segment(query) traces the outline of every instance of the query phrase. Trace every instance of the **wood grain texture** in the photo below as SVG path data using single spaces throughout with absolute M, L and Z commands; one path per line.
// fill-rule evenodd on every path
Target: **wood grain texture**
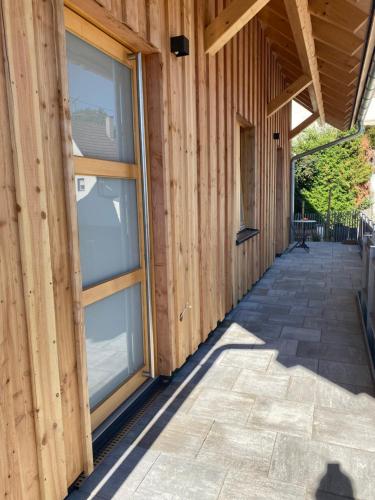
M 290 106 L 286 105 L 268 120 L 266 116 L 267 103 L 285 90 L 287 83 L 259 20 L 255 18 L 245 26 L 214 56 L 205 55 L 204 28 L 229 5 L 230 0 L 141 0 L 137 2 L 108 1 L 68 0 L 77 9 L 94 8 L 84 15 L 130 48 L 144 48 L 150 179 L 156 338 L 158 374 L 169 375 L 185 361 L 273 262 L 277 250 L 288 245 L 289 130 Z M 0 202 L 6 216 L 6 225 L 0 224 L 2 295 L 7 328 L 0 331 L 2 373 L 0 381 L 2 389 L 0 413 L 6 418 L 5 441 L 8 445 L 2 449 L 1 486 L 10 497 L 34 500 L 43 496 L 58 500 L 78 475 L 92 470 L 91 427 L 87 388 L 83 304 L 94 299 L 88 295 L 104 290 L 82 292 L 67 80 L 62 2 L 17 1 L 2 3 L 25 16 L 10 15 L 16 11 L 8 10 L 5 24 L 7 41 L 13 53 L 5 60 L 18 71 L 16 93 L 0 62 L 0 104 L 11 102 L 10 113 L 1 116 L 0 150 L 7 163 L 3 175 L 6 195 Z M 45 379 L 61 398 L 56 441 L 47 434 L 45 458 L 40 456 L 41 414 L 36 415 L 35 375 L 32 360 L 35 354 L 30 341 L 28 294 L 30 260 L 25 259 L 25 251 L 36 250 L 33 267 L 41 300 L 35 324 L 47 339 L 56 340 L 55 349 L 43 344 Z M 247 204 L 250 221 L 261 233 L 239 246 L 235 244 L 239 223 L 239 199 L 240 123 L 254 129 L 254 151 L 246 157 L 253 174 L 247 178 L 252 195 Z M 190 57 L 178 58 L 169 52 L 171 34 L 184 34 L 190 39 Z M 133 165 L 110 164 L 107 169 L 108 175 L 138 175 Z M 82 158 L 79 172 L 93 174 L 100 165 Z M 27 128 L 20 127 L 21 104 L 34 126 Z M 44 397 L 41 407 L 49 420 L 55 415 L 51 405 Z M 15 40 L 15 23 L 21 23 L 27 36 Z M 44 472 L 54 476 L 53 484 L 40 481 Z M 32 74 L 31 84 L 20 76 L 21 65 L 26 75 Z M 32 199 L 24 212 L 24 192 Z M 275 220 L 276 206 L 283 206 L 277 224 Z M 13 156 L 11 136 L 18 134 Z M 274 141 L 271 134 L 280 131 L 280 141 Z M 30 167 L 19 170 L 26 158 Z M 102 418 L 98 414 L 93 417 L 94 424 Z M 48 389 L 39 381 L 37 388 Z M 35 191 L 36 178 L 41 191 Z M 31 163 L 35 156 L 41 163 Z M 48 307 L 48 319 L 43 312 Z
M 62 408 L 57 339 L 57 326 L 55 312 L 56 305 L 53 286 L 52 255 L 50 232 L 50 215 L 47 195 L 48 177 L 46 172 L 48 165 L 43 147 L 42 122 L 39 99 L 38 66 L 35 49 L 36 39 L 33 21 L 34 15 L 32 3 L 21 0 L 11 2 L 3 2 L 2 7 L 3 33 L 6 45 L 3 56 L 8 62 L 5 69 L 13 153 L 16 196 L 18 212 L 20 251 L 23 279 L 23 287 L 28 337 L 35 432 L 35 444 L 38 461 L 40 496 L 45 499 L 65 497 L 67 490 Z M 24 115 L 28 117 L 28 127 L 23 126 Z

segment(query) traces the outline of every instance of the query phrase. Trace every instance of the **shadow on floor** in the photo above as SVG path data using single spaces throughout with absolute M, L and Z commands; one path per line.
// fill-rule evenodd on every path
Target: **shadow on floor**
M 342 499 L 354 500 L 354 494 L 351 481 L 349 477 L 342 471 L 339 463 L 328 463 L 327 466 L 326 472 L 319 485 L 317 490 L 315 494 L 316 500 L 327 500 L 327 493 L 323 490 L 327 490 L 327 482 L 331 482 L 333 481 L 340 485 L 340 491 L 345 495 Z
M 246 321 L 232 319 L 223 322 L 188 360 L 182 368 L 176 372 L 170 383 L 143 416 L 107 458 L 102 462 L 91 476 L 85 480 L 80 490 L 73 493 L 70 497 L 79 499 L 87 498 L 108 499 L 113 498 L 135 469 L 174 416 L 186 403 L 198 385 L 209 373 L 211 369 L 226 352 L 233 352 L 263 350 L 277 351 L 276 359 L 282 368 L 289 369 L 301 366 L 306 370 L 318 371 L 318 362 L 311 364 L 309 358 L 298 357 L 297 352 L 293 354 L 283 353 L 284 342 L 292 339 L 271 339 L 252 329 Z M 327 491 L 341 494 L 348 498 L 353 498 L 353 490 L 350 479 L 343 473 L 339 462 L 326 463 L 327 468 L 316 492 L 316 499 L 322 500 L 327 498 Z M 331 367 L 319 376 L 353 394 L 367 393 L 373 397 L 373 388 L 369 385 L 364 387 L 358 384 L 351 385 Z M 146 459 L 142 473 L 146 475 L 153 464 L 152 460 Z M 304 345 L 304 349 L 315 348 L 310 345 Z M 340 378 L 345 381 L 340 383 Z

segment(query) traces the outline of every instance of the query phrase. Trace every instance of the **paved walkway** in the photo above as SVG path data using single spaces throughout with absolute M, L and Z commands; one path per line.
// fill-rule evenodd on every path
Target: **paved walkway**
M 209 339 L 179 372 L 142 419 L 114 449 L 72 498 L 125 499 L 249 499 L 280 500 L 313 499 L 330 500 L 346 498 L 375 499 L 375 402 L 372 381 L 356 308 L 355 291 L 360 285 L 360 260 L 357 247 L 338 244 L 312 243 L 310 255 L 298 249 L 280 258 Z

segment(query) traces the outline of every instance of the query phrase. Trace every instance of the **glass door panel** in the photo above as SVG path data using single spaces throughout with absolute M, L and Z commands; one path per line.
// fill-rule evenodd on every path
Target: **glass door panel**
M 135 155 L 133 120 L 132 70 L 127 66 L 121 63 L 72 34 L 67 32 L 67 49 L 70 101 L 72 124 L 74 154 L 78 156 L 85 156 L 102 159 L 134 163 Z
M 143 337 L 141 284 L 139 283 L 92 304 L 85 308 L 85 321 L 89 387 L 90 407 L 94 408 L 118 387 L 144 365 L 144 352 Z
M 137 207 L 137 188 L 135 179 L 117 179 L 89 176 L 76 176 L 77 210 L 78 214 L 82 279 L 84 288 L 136 269 L 140 267 L 139 234 Z

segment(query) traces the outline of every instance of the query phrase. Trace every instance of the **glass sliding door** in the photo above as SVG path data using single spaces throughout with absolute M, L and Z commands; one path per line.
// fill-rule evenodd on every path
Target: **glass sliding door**
M 97 426 L 146 380 L 149 365 L 148 354 L 146 293 L 141 173 L 139 159 L 135 62 L 129 59 L 128 51 L 120 44 L 66 8 L 67 50 L 70 102 L 79 234 L 89 393 L 93 429 Z

